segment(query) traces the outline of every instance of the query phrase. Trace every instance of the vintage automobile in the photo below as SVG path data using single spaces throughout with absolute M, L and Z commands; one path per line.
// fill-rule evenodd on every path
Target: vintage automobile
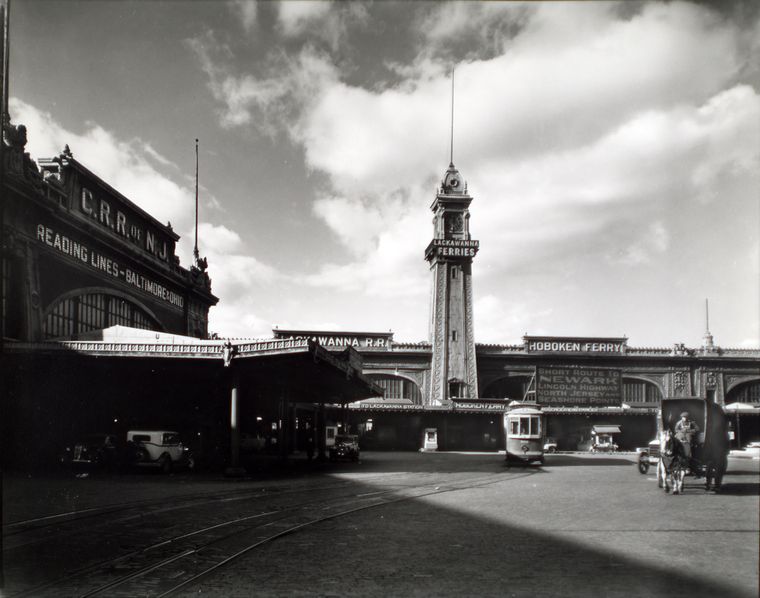
M 557 450 L 557 440 L 553 437 L 546 437 L 544 443 L 544 453 L 555 453 Z
M 124 465 L 127 458 L 124 442 L 120 440 L 118 434 L 108 433 L 92 433 L 75 442 L 73 445 L 66 447 L 59 460 L 62 465 L 82 469 L 115 469 Z
M 357 435 L 339 435 L 341 434 L 335 436 L 335 441 L 328 451 L 329 460 L 345 459 L 349 459 L 353 461 L 358 461 L 360 453 Z
M 660 455 L 660 441 L 656 439 L 651 441 L 647 447 L 639 447 L 635 449 L 638 456 L 638 469 L 641 474 L 647 474 L 649 470 L 650 466 L 658 466 Z
M 620 427 L 616 425 L 596 425 L 592 427 L 591 438 L 592 440 L 590 450 L 592 452 L 614 452 L 618 450 L 618 446 L 614 439 L 614 434 L 620 433 Z
M 193 469 L 195 465 L 195 459 L 187 447 L 181 442 L 179 434 L 175 431 L 159 430 L 129 430 L 127 434 L 127 442 L 132 448 L 133 455 L 132 464 L 138 467 L 157 468 L 166 473 L 170 473 L 174 467 L 178 466 Z

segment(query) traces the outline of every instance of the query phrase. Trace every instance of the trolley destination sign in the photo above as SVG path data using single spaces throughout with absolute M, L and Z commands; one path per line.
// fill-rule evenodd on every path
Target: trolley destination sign
M 560 406 L 620 406 L 622 399 L 622 375 L 621 370 L 604 368 L 544 366 L 539 366 L 537 370 L 536 397 L 537 402 L 542 405 L 555 407 Z

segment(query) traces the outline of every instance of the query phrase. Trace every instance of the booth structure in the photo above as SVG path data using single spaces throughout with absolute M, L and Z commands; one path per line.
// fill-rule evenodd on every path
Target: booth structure
M 592 427 L 591 436 L 591 448 L 592 452 L 612 452 L 618 450 L 618 446 L 615 441 L 615 435 L 622 433 L 619 425 L 596 425 Z
M 438 432 L 437 428 L 427 428 L 424 430 L 422 452 L 430 452 L 438 450 Z

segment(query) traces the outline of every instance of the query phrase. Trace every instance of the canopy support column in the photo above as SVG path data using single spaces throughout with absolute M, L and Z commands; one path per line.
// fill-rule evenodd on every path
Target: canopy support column
M 324 403 L 320 403 L 317 408 L 316 421 L 317 447 L 317 461 L 323 461 L 326 459 L 326 426 L 325 407 Z
M 225 476 L 242 476 L 246 474 L 245 469 L 240 466 L 240 438 L 239 415 L 240 383 L 240 377 L 236 369 L 233 369 L 230 378 L 230 464 L 225 471 Z

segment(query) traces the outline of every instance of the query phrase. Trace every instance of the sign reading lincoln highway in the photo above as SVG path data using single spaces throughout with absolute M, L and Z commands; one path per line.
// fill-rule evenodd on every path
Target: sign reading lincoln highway
M 604 406 L 621 405 L 622 395 L 622 379 L 621 370 L 584 367 L 580 368 L 545 366 L 537 367 L 537 400 L 540 404 L 548 406 Z

